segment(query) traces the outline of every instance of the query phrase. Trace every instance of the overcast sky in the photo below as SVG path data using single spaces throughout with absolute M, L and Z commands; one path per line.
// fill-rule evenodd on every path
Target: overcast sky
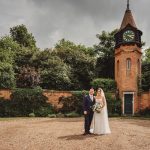
M 48 48 L 53 47 L 55 43 L 59 40 L 63 38 L 70 40 L 78 44 L 84 44 L 87 46 L 91 46 L 99 42 L 98 41 L 95 34 L 101 33 L 102 30 L 111 31 L 115 29 L 115 28 L 119 28 L 126 8 L 126 0 L 0 0 L 0 36 L 5 36 L 3 35 L 9 34 L 9 28 L 16 25 L 25 24 L 30 32 L 32 32 L 37 42 L 37 46 L 41 48 Z M 130 8 L 132 11 L 136 24 L 139 29 L 143 31 L 142 40 L 146 42 L 146 46 L 150 48 L 150 0 L 130 0 Z

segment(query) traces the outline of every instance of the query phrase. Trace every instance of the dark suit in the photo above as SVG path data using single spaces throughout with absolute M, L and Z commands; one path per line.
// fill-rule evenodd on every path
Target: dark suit
M 83 104 L 83 110 L 88 112 L 87 113 L 86 116 L 84 113 L 85 121 L 84 127 L 85 129 L 85 133 L 89 133 L 90 128 L 93 117 L 94 112 L 93 111 L 91 107 L 95 104 L 95 99 L 93 96 L 93 102 L 91 99 L 89 95 L 87 95 L 84 97 Z

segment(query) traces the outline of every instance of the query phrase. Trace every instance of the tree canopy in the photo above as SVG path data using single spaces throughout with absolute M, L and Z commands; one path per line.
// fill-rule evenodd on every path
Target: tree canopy
M 94 46 L 95 51 L 97 54 L 97 60 L 96 67 L 95 71 L 97 76 L 99 77 L 106 78 L 114 78 L 114 61 L 115 63 L 114 51 L 115 41 L 114 37 L 115 33 L 119 30 L 116 29 L 111 32 L 102 31 L 102 33 L 101 34 L 97 34 L 97 38 L 100 40 L 99 44 Z
M 41 79 L 40 85 L 42 88 L 58 90 L 74 90 L 89 89 L 91 85 L 95 79 L 100 78 L 108 78 L 114 79 L 114 61 L 115 63 L 114 55 L 114 51 L 115 41 L 114 36 L 117 31 L 117 29 L 110 32 L 103 31 L 96 35 L 100 42 L 92 47 L 87 47 L 81 44 L 76 44 L 68 40 L 62 39 L 56 43 L 53 48 L 47 48 L 41 51 L 36 45 L 36 41 L 32 33 L 30 33 L 25 25 L 18 25 L 10 28 L 10 35 L 7 35 L 0 38 L 0 88 L 12 88 L 17 86 L 20 84 L 15 84 L 19 82 L 18 78 L 17 78 L 20 72 L 20 68 L 26 67 L 35 68 L 35 70 L 39 72 Z M 145 56 L 142 63 L 142 87 L 144 91 L 150 89 L 150 68 L 150 49 L 145 50 Z

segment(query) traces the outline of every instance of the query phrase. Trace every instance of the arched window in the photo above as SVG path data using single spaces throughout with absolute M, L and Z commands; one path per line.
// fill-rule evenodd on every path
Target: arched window
M 127 69 L 127 70 L 131 70 L 131 59 L 129 58 L 128 57 L 126 63 L 127 67 L 126 65 Z
M 132 59 L 128 58 L 126 60 L 126 66 L 127 76 L 129 76 L 131 72 L 131 60 Z
M 137 72 L 139 76 L 141 73 L 141 64 L 139 58 L 137 61 Z
M 117 62 L 117 76 L 119 76 L 119 68 L 120 70 L 119 65 L 119 59 Z

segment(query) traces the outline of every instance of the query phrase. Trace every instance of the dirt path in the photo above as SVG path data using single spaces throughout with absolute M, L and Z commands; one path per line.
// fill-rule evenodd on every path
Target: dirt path
M 59 119 L 39 118 L 35 118 L 31 119 L 20 119 L 5 121 L 0 121 L 0 150 L 150 150 L 150 120 L 124 119 L 118 119 L 114 118 L 110 119 L 110 126 L 113 134 L 100 136 L 91 135 L 85 136 L 81 135 L 82 133 L 83 119 L 81 118 L 68 119 L 64 118 Z

